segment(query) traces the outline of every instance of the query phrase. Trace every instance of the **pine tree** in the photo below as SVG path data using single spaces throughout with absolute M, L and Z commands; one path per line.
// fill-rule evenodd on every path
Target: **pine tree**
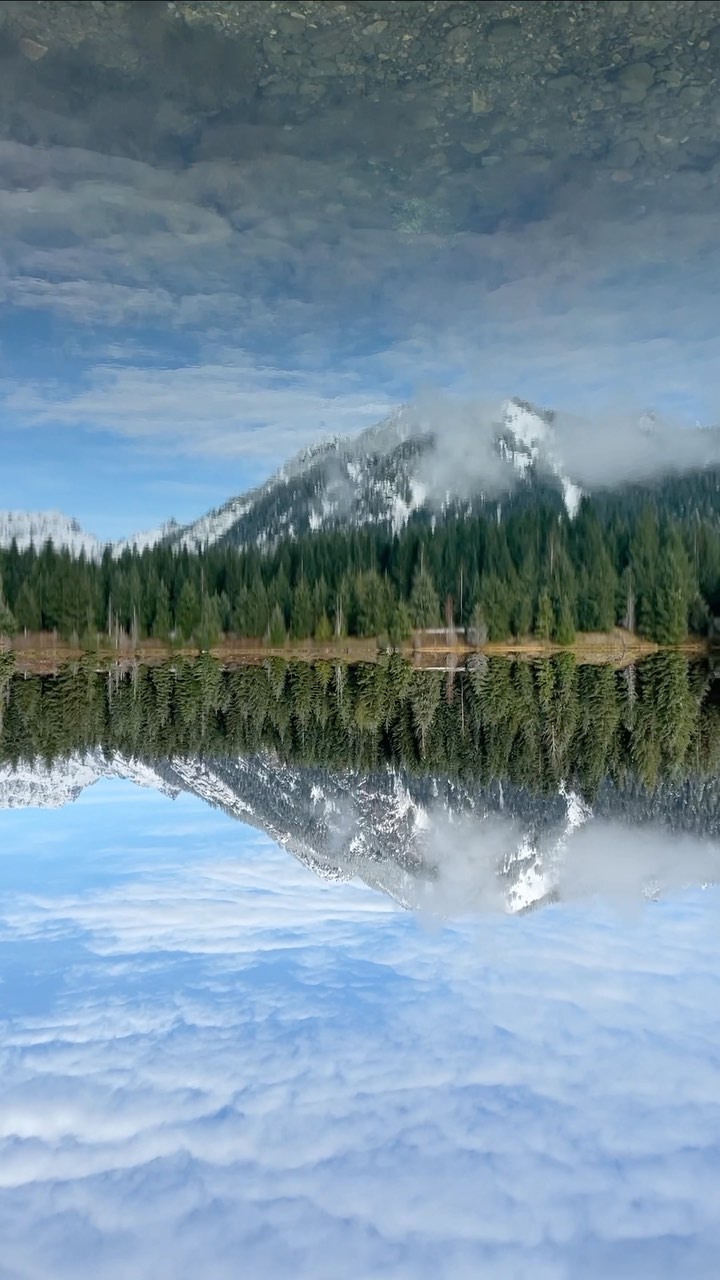
M 327 585 L 323 574 L 315 583 L 312 590 L 312 610 L 315 621 L 316 629 L 323 615 L 327 615 L 327 608 L 328 594 Z
M 177 608 L 177 628 L 182 638 L 187 641 L 193 638 L 200 619 L 200 604 L 197 591 L 192 580 L 188 578 L 183 584 L 181 590 Z
M 691 605 L 689 622 L 691 631 L 694 636 L 699 636 L 704 637 L 709 635 L 711 630 L 712 618 L 707 602 L 700 593 L 696 593 Z
M 219 604 L 217 596 L 204 594 L 201 604 L 200 618 L 195 633 L 199 647 L 204 650 L 210 649 L 220 639 L 220 630 Z
M 348 615 L 349 605 L 353 595 L 353 586 L 351 578 L 345 573 L 336 587 L 333 611 L 333 618 L 334 634 L 336 638 L 346 635 L 348 631 Z
M 611 630 L 615 624 L 616 599 L 618 590 L 617 572 L 613 563 L 602 526 L 588 499 L 584 498 L 573 531 L 573 537 L 579 584 L 578 619 L 580 629 L 587 632 L 606 632 Z
M 543 589 L 540 594 L 537 607 L 535 623 L 535 636 L 543 642 L 548 642 L 551 638 L 553 632 L 555 620 L 550 594 L 547 589 Z
M 17 631 L 17 622 L 5 599 L 2 578 L 0 578 L 0 636 L 11 636 Z
M 689 600 L 693 585 L 691 568 L 678 531 L 672 528 L 663 541 L 662 553 L 663 571 L 655 589 L 653 615 L 654 619 L 653 638 L 662 644 L 680 644 L 687 635 Z
M 277 648 L 284 646 L 287 638 L 287 634 L 284 616 L 278 603 L 273 608 L 270 619 L 266 636 L 269 643 L 272 647 Z
M 315 629 L 315 640 L 319 643 L 326 643 L 332 639 L 333 635 L 333 627 L 326 613 L 323 612 L 319 619 Z
M 231 606 L 230 623 L 230 629 L 235 635 L 244 636 L 249 635 L 248 624 L 248 602 L 249 594 L 246 587 L 242 586 L 235 590 Z
M 475 647 L 486 645 L 488 638 L 488 628 L 485 619 L 485 611 L 481 602 L 477 601 L 474 607 L 470 620 L 468 640 Z
M 654 507 L 646 506 L 636 524 L 631 546 L 631 558 L 630 562 L 634 584 L 637 592 L 636 607 L 637 628 L 640 634 L 651 637 L 655 636 L 657 629 L 657 620 L 656 609 L 659 583 L 662 571 L 660 558 L 659 527 L 657 511 Z
M 25 631 L 37 631 L 41 629 L 41 612 L 38 598 L 29 578 L 22 583 L 15 607 L 15 613 L 18 627 Z
M 627 630 L 634 633 L 637 625 L 636 610 L 636 593 L 632 568 L 628 565 L 623 572 L 619 587 L 619 599 L 622 610 L 622 626 Z
M 532 589 L 526 581 L 522 579 L 518 581 L 515 599 L 512 606 L 511 621 L 512 633 L 519 638 L 525 637 L 531 632 L 533 619 L 532 612 Z
M 428 737 L 436 718 L 441 696 L 440 672 L 415 672 L 409 688 L 409 698 L 413 722 L 420 747 L 421 756 L 425 758 L 427 751 Z
M 400 646 L 412 636 L 412 619 L 408 608 L 405 602 L 400 599 L 392 611 L 389 629 L 389 637 L 391 645 L 396 648 Z
M 432 578 L 428 570 L 421 566 L 416 573 L 413 583 L 410 600 L 410 612 L 413 623 L 418 629 L 428 629 L 438 626 L 440 614 L 439 598 Z
M 155 607 L 155 614 L 152 626 L 152 633 L 155 638 L 165 641 L 169 638 L 171 629 L 169 594 L 166 583 L 162 579 L 158 585 Z
M 388 594 L 386 585 L 376 570 L 370 570 L 357 576 L 355 583 L 355 595 L 358 633 L 363 636 L 378 636 L 388 630 Z
M 17 631 L 17 624 L 14 616 L 5 602 L 4 599 L 0 598 L 0 636 L 11 636 Z
M 314 615 L 312 594 L 307 581 L 304 577 L 296 587 L 293 596 L 291 612 L 291 633 L 295 639 L 306 639 L 312 636 L 314 627 Z
M 559 611 L 555 619 L 553 637 L 557 644 L 565 646 L 573 644 L 576 637 L 576 631 L 574 619 L 568 599 L 563 599 L 560 604 Z
M 590 582 L 590 596 L 592 608 L 592 625 L 588 629 L 603 632 L 611 631 L 615 624 L 615 603 L 617 591 L 618 577 L 607 550 L 603 544 L 598 550 L 597 558 Z
M 244 622 L 240 629 L 240 634 L 249 637 L 258 638 L 264 635 L 268 627 L 270 611 L 267 592 L 261 577 L 258 573 L 253 576 L 248 592 Z
M 480 603 L 487 626 L 488 637 L 492 642 L 506 640 L 511 633 L 510 617 L 511 605 L 509 584 L 494 573 L 483 574 L 480 587 Z

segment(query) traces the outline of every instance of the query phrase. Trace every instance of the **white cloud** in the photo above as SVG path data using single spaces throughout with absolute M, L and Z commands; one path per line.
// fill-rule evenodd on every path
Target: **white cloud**
M 356 379 L 259 365 L 242 352 L 235 362 L 159 369 L 107 366 L 95 369 L 87 386 L 72 394 L 65 387 L 38 382 L 20 387 L 5 383 L 5 409 L 14 421 L 30 426 L 48 424 L 66 429 L 99 429 L 154 446 L 175 448 L 187 453 L 254 459 L 269 462 L 281 460 L 324 435 L 355 431 L 385 416 L 393 404 L 381 394 L 370 396 L 357 388 Z
M 260 841 L 242 860 L 228 854 L 239 829 L 215 816 L 207 820 L 221 851 L 214 861 L 188 860 L 195 836 L 184 840 L 184 863 L 144 872 L 113 887 L 6 899 L 2 933 L 6 953 L 53 968 L 52 938 L 66 957 L 62 982 L 38 1009 L 3 1024 L 0 1118 L 0 1224 L 6 1273 L 29 1280 L 203 1275 L 218 1280 L 243 1275 L 273 1280 L 296 1276 L 424 1280 L 451 1273 L 453 1280 L 586 1277 L 655 1280 L 713 1276 L 720 1238 L 714 1176 L 720 1151 L 717 891 L 618 918 L 590 906 L 557 909 L 521 919 L 492 918 L 434 931 L 355 885 L 326 885 Z
M 29 310 L 50 310 L 81 325 L 155 324 L 160 321 L 170 322 L 174 312 L 174 300 L 167 291 L 160 289 L 133 288 L 117 283 L 76 280 L 55 281 L 27 276 L 8 283 L 5 289 L 5 302 Z
M 632 200 L 599 172 L 594 182 L 572 179 L 543 218 L 521 225 L 505 221 L 490 233 L 463 230 L 444 236 L 403 236 L 392 223 L 393 192 L 375 202 L 345 191 L 338 159 L 325 162 L 284 153 L 277 138 L 273 155 L 250 145 L 245 163 L 211 161 L 177 172 L 81 150 L 1 145 L 4 179 L 0 197 L 4 268 L 0 273 L 0 294 L 16 306 L 53 312 L 80 325 L 154 329 L 158 333 L 191 335 L 212 354 L 225 346 L 285 350 L 288 369 L 304 354 L 311 363 L 341 371 L 350 365 L 380 400 L 401 382 L 417 390 L 429 381 L 494 398 L 517 392 L 578 411 L 614 395 L 646 405 L 669 399 L 699 399 L 715 409 L 718 387 L 711 369 L 720 356 L 711 305 L 720 277 L 714 214 L 689 175 L 685 202 L 660 190 L 637 192 Z M 451 184 L 434 198 L 448 203 L 449 228 L 454 225 Z M 87 351 L 88 377 L 101 381 L 103 368 L 93 370 L 92 342 Z
M 715 210 L 697 175 L 676 175 L 672 187 L 630 190 L 608 182 L 605 170 L 574 177 L 548 195 L 544 218 L 502 218 L 492 231 L 470 230 L 468 173 L 440 180 L 431 201 L 445 233 L 406 235 L 396 226 L 399 191 L 357 174 L 357 159 L 329 148 L 326 160 L 289 153 L 299 138 L 247 129 L 244 161 L 213 160 L 171 170 L 76 148 L 0 145 L 0 300 L 31 329 L 35 318 L 48 317 L 54 350 L 46 363 L 41 336 L 32 375 L 21 374 L 11 343 L 2 354 L 4 420 L 25 463 L 37 449 L 28 428 L 45 425 L 66 434 L 74 464 L 94 455 L 88 432 L 120 442 L 125 465 L 169 470 L 188 458 L 243 461 L 235 487 L 216 488 L 205 505 L 218 505 L 326 434 L 355 432 L 385 416 L 389 408 L 429 387 L 489 405 L 513 393 L 567 411 L 568 444 L 585 470 L 614 483 L 628 451 L 623 419 L 649 407 L 660 408 L 671 422 L 711 421 L 718 415 L 720 351 L 713 310 L 720 276 Z M 488 471 L 474 436 L 469 456 L 460 412 L 435 478 L 461 471 L 467 483 Z M 171 515 L 154 494 L 150 510 L 131 519 L 149 527 Z M 70 479 L 69 508 L 90 524 L 91 516 Z M 40 497 L 10 499 L 10 505 L 59 505 L 44 486 Z M 116 517 L 112 533 L 127 532 L 128 515 Z M 60 342 L 64 373 L 53 379 Z M 106 513 L 95 525 L 109 536 Z M 444 427 L 457 404 L 444 407 Z M 576 431 L 580 415 L 591 427 Z

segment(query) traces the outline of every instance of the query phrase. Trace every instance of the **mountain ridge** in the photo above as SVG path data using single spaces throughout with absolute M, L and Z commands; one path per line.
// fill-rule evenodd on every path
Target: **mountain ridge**
M 348 769 L 341 773 L 285 763 L 269 752 L 225 759 L 167 759 L 144 763 L 116 752 L 108 757 L 99 748 L 52 764 L 40 762 L 0 766 L 0 808 L 59 807 L 75 802 L 85 789 L 101 779 L 117 779 L 157 791 L 173 799 L 183 792 L 260 831 L 326 881 L 342 882 L 357 879 L 406 908 L 449 914 L 474 908 L 520 915 L 563 900 L 564 885 L 576 885 L 576 863 L 569 864 L 571 839 L 592 820 L 611 820 L 617 803 L 612 788 L 591 807 L 563 784 L 555 794 L 536 797 L 522 787 L 496 782 L 475 791 L 447 779 L 410 777 L 387 767 L 371 775 Z M 639 804 L 634 829 L 663 827 L 663 806 L 656 796 L 649 810 Z M 635 888 L 644 898 L 655 898 L 664 888 L 652 869 L 640 867 Z M 671 786 L 667 796 L 671 805 L 675 797 Z
M 426 462 L 434 447 L 436 437 L 421 411 L 404 405 L 356 436 L 336 435 L 306 447 L 260 484 L 183 525 L 172 519 L 156 529 L 106 543 L 84 530 L 76 519 L 57 511 L 38 512 L 0 511 L 0 547 L 8 547 L 14 539 L 20 551 L 33 544 L 39 549 L 48 540 L 72 553 L 99 560 L 108 546 L 115 557 L 134 547 L 140 550 L 161 543 L 194 551 L 228 540 L 239 546 L 271 547 L 278 539 L 344 524 L 355 526 L 383 523 L 396 532 L 431 499 L 442 507 L 443 495 L 433 488 L 432 469 Z M 557 480 L 570 515 L 576 511 L 581 491 L 565 472 L 549 439 L 551 416 L 519 400 L 506 401 L 496 426 L 497 456 L 489 460 L 491 489 L 496 490 L 500 472 L 507 492 L 516 484 L 527 482 L 530 470 L 538 463 Z M 448 487 L 443 497 L 447 504 L 463 497 Z
M 413 516 L 425 511 L 431 520 L 452 510 L 462 516 L 550 485 L 571 518 L 576 514 L 584 492 L 613 491 L 613 464 L 617 471 L 615 487 L 720 464 L 720 433 L 711 428 L 695 430 L 677 451 L 678 435 L 663 429 L 655 417 L 647 413 L 598 444 L 588 435 L 586 450 L 575 423 L 513 397 L 492 413 L 468 408 L 407 405 L 355 436 L 336 435 L 307 446 L 260 484 L 182 525 L 173 519 L 156 528 L 107 544 L 83 530 L 78 521 L 59 512 L 0 511 L 0 547 L 7 547 L 14 539 L 20 550 L 52 540 L 55 545 L 98 561 L 108 547 L 115 558 L 134 548 L 139 551 L 160 544 L 194 552 L 220 544 L 271 550 L 280 540 L 340 527 L 360 528 L 380 524 L 397 534 Z M 625 463 L 613 463 L 614 455 L 625 450 Z M 597 485 L 584 478 L 583 473 L 596 473 Z
M 64 549 L 79 557 L 82 553 L 89 559 L 100 559 L 108 546 L 116 557 L 126 551 L 135 548 L 140 551 L 156 545 L 172 536 L 179 526 L 173 518 L 155 529 L 140 532 L 125 539 L 105 542 L 83 528 L 77 519 L 55 510 L 39 511 L 22 511 L 9 510 L 0 512 L 0 547 L 8 548 L 14 540 L 20 551 L 32 545 L 39 549 L 50 540 L 57 549 Z

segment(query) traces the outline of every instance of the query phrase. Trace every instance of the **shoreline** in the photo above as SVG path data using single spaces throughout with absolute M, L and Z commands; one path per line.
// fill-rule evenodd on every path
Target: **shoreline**
M 563 646 L 529 637 L 485 644 L 481 646 L 445 645 L 419 646 L 407 641 L 395 651 L 421 668 L 442 665 L 445 670 L 479 656 L 530 659 L 570 653 L 582 664 L 608 663 L 620 667 L 665 650 L 700 657 L 712 651 L 708 639 L 692 637 L 678 645 L 661 645 L 618 628 L 608 633 L 579 633 L 572 644 Z M 0 641 L 0 653 L 13 653 L 15 670 L 22 674 L 53 674 L 63 665 L 89 657 L 104 665 L 115 663 L 153 665 L 172 659 L 197 658 L 203 650 L 193 645 L 175 645 L 154 640 L 118 647 L 100 644 L 94 650 L 70 645 L 47 634 L 36 634 Z M 252 664 L 274 657 L 303 661 L 377 662 L 388 655 L 388 650 L 379 648 L 376 639 L 346 638 L 326 642 L 302 641 L 275 647 L 259 642 L 226 638 L 206 651 L 224 663 Z

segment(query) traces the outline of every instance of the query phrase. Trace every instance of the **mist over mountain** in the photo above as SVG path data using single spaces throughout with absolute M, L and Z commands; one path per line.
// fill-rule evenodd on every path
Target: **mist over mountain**
M 256 827 L 325 880 L 360 880 L 406 907 L 440 915 L 493 910 L 516 915 L 554 902 L 602 896 L 622 905 L 656 897 L 673 888 L 720 879 L 720 828 L 716 821 L 709 832 L 696 785 L 688 779 L 697 821 L 684 823 L 683 834 L 671 833 L 679 799 L 672 786 L 657 788 L 653 794 L 626 796 L 611 787 L 603 787 L 593 807 L 565 787 L 541 798 L 528 789 L 497 781 L 477 787 L 438 776 L 415 777 L 387 768 L 371 774 L 290 765 L 269 753 L 240 758 L 158 760 L 143 764 L 119 753 L 107 756 L 96 750 L 51 764 L 40 762 L 0 767 L 0 808 L 57 807 L 78 800 L 85 789 L 102 778 L 126 779 L 174 798 L 184 791 L 236 820 Z
M 601 892 L 637 900 L 663 891 L 663 886 L 720 878 L 720 793 L 717 672 L 712 662 L 693 664 L 673 651 L 615 673 L 612 667 L 578 666 L 568 655 L 532 664 L 490 658 L 461 673 L 417 670 L 400 660 L 347 668 L 341 663 L 310 664 L 271 658 L 259 665 L 224 668 L 210 656 L 135 670 L 101 669 L 92 660 L 64 667 L 56 678 L 14 676 L 7 662 L 0 706 L 0 808 L 55 807 L 73 802 L 99 779 L 123 779 L 172 797 L 186 791 L 238 821 L 255 826 L 325 879 L 361 879 L 406 906 L 448 913 L 471 908 L 517 912 L 555 900 Z
M 271 548 L 281 539 L 334 528 L 382 525 L 397 533 L 415 515 L 469 514 L 508 498 L 530 500 L 539 491 L 555 491 L 572 518 L 583 493 L 617 489 L 677 475 L 711 470 L 720 467 L 720 432 L 714 429 L 682 428 L 650 415 L 609 411 L 594 422 L 560 411 L 543 411 L 515 398 L 499 407 L 427 395 L 356 436 L 337 436 L 302 451 L 263 484 L 233 498 L 196 521 L 180 526 L 172 519 L 158 528 L 109 544 L 113 555 L 162 543 L 194 550 L 224 542 L 241 547 Z M 97 560 L 107 546 L 61 512 L 31 512 L 0 511 L 0 546 L 39 547 L 49 539 L 58 546 Z

